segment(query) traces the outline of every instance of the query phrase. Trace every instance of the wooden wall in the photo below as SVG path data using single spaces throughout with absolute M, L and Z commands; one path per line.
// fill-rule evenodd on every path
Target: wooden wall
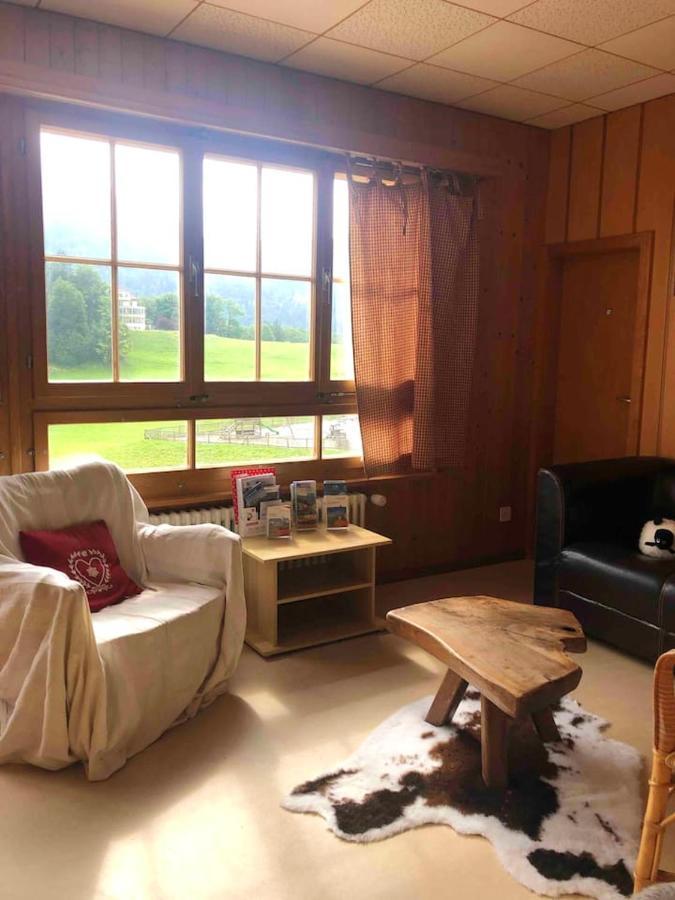
M 675 329 L 671 322 L 673 311 L 673 216 L 675 193 L 675 94 L 598 117 L 552 133 L 546 223 L 546 241 L 554 243 L 648 231 L 654 231 L 654 251 L 652 267 L 644 389 L 640 435 L 640 453 L 675 457 Z
M 480 561 L 522 555 L 526 547 L 527 521 L 526 497 L 532 480 L 534 342 L 543 269 L 542 258 L 549 135 L 542 130 L 115 28 L 0 2 L 0 145 L 2 225 L 5 278 L 0 299 L 0 316 L 7 315 L 6 340 L 0 350 L 0 387 L 7 381 L 9 402 L 0 406 L 0 444 L 4 419 L 11 423 L 11 466 L 14 472 L 32 468 L 31 383 L 24 361 L 30 351 L 29 286 L 24 161 L 20 152 L 25 96 L 87 104 L 178 121 L 475 172 L 485 176 L 482 188 L 482 298 L 469 460 L 465 471 L 440 476 L 376 481 L 365 486 L 370 493 L 381 492 L 389 498 L 386 508 L 369 507 L 369 524 L 394 538 L 394 547 L 381 555 L 381 579 L 459 567 Z M 500 525 L 497 512 L 501 505 L 513 506 L 513 521 Z M 9 354 L 9 368 L 1 362 Z

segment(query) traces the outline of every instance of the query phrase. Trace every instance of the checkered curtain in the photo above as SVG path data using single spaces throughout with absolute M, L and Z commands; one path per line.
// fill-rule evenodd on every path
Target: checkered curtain
M 473 189 L 462 191 L 456 179 L 444 185 L 424 174 L 418 183 L 387 186 L 375 177 L 368 183 L 352 182 L 350 220 L 351 287 L 356 388 L 366 470 L 369 475 L 404 473 L 462 464 L 464 460 L 471 378 L 476 337 L 478 276 L 477 203 Z

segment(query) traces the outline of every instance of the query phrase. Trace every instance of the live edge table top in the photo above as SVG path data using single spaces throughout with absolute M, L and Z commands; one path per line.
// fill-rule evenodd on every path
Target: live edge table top
M 436 600 L 389 611 L 386 623 L 392 632 L 417 644 L 445 664 L 450 670 L 475 687 L 506 714 L 514 718 L 545 708 L 576 687 L 581 679 L 582 670 L 566 653 L 586 651 L 586 640 L 580 625 L 572 613 L 566 610 L 523 604 L 485 596 L 472 596 Z

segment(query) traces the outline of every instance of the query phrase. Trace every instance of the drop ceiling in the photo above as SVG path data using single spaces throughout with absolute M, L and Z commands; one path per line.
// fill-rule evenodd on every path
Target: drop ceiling
M 109 23 L 299 69 L 552 129 L 670 93 L 675 93 L 675 0 L 473 0 L 464 3 L 441 0 L 184 0 L 21 0 L 21 4 Z

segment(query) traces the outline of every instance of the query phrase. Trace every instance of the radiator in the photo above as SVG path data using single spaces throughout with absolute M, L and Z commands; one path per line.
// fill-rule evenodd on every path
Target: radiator
M 165 512 L 150 515 L 150 522 L 155 525 L 160 524 L 181 525 L 206 524 L 211 523 L 221 525 L 229 529 L 234 530 L 233 508 L 226 506 L 213 506 L 208 508 Z
M 221 525 L 231 530 L 235 530 L 232 506 L 212 506 L 207 508 L 164 512 L 150 515 L 150 523 L 155 524 L 188 525 L 210 523 Z M 366 495 L 362 493 L 351 493 L 349 497 L 350 521 L 359 526 L 365 527 Z

